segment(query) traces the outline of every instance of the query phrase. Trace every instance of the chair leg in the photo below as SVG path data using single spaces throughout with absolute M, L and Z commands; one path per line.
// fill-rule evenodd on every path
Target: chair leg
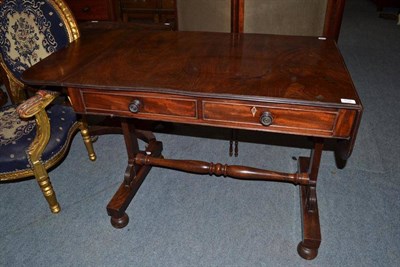
M 93 146 L 91 137 L 89 133 L 88 126 L 86 122 L 80 122 L 79 128 L 85 145 L 88 152 L 89 158 L 91 161 L 95 161 L 96 159 L 96 154 L 95 154 Z
M 41 190 L 49 205 L 50 209 L 52 213 L 59 213 L 61 209 L 56 197 L 56 195 L 54 191 L 47 172 L 42 163 L 38 161 L 36 161 L 33 165 L 35 176 L 36 179 L 39 185 Z

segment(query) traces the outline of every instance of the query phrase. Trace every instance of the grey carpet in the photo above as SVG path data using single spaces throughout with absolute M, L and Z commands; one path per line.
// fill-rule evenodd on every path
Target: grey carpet
M 296 247 L 301 238 L 298 187 L 288 184 L 237 180 L 195 175 L 157 168 L 152 169 L 127 211 L 131 221 L 126 228 L 118 230 L 111 227 L 105 208 L 121 181 L 126 164 L 126 154 L 122 137 L 117 135 L 103 136 L 94 144 L 99 159 L 93 163 L 87 158 L 85 149 L 79 136 L 74 140 L 70 151 L 64 162 L 49 173 L 63 210 L 57 215 L 51 214 L 35 180 L 0 184 L 0 266 L 400 266 L 400 168 L 398 163 L 400 158 L 399 128 L 400 114 L 398 103 L 400 96 L 400 28 L 394 21 L 380 19 L 371 0 L 347 0 L 339 45 L 364 105 L 365 111 L 354 152 L 344 169 L 336 169 L 332 151 L 324 152 L 318 188 L 322 241 L 318 257 L 312 261 L 306 261 L 297 256 Z M 241 141 L 239 158 L 228 158 L 228 141 L 216 138 L 208 139 L 198 136 L 185 136 L 174 134 L 157 134 L 158 139 L 164 142 L 164 156 L 174 158 L 194 158 L 216 162 L 242 164 L 285 171 L 296 171 L 296 162 L 291 158 L 309 154 L 302 146 L 295 148 L 268 141 L 278 137 L 260 135 L 261 144 Z

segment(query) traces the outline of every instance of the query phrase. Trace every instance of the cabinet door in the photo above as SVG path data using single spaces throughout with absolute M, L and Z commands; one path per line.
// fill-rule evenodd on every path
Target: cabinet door
M 103 20 L 114 20 L 113 0 L 66 0 L 67 4 L 70 8 L 75 17 L 78 21 Z
M 166 29 L 175 29 L 176 22 L 175 7 L 175 0 L 121 0 L 121 17 L 124 22 L 136 22 L 140 23 L 151 24 L 161 26 Z
M 157 7 L 157 0 L 121 0 L 121 6 L 122 10 L 135 9 L 156 9 Z
M 164 9 L 175 9 L 175 0 L 162 0 L 161 5 L 161 7 L 159 8 Z

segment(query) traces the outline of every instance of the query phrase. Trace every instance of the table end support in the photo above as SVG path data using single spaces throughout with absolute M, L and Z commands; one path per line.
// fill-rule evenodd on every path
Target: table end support
M 300 203 L 301 207 L 302 229 L 302 241 L 298 244 L 297 249 L 298 254 L 303 258 L 307 260 L 311 260 L 317 257 L 319 248 L 321 243 L 321 235 L 316 191 L 316 187 L 308 185 L 300 185 Z M 299 160 L 299 172 L 307 172 L 310 168 L 310 158 L 300 157 Z
M 107 205 L 107 212 L 110 217 L 111 215 L 111 225 L 115 228 L 120 229 L 125 227 L 129 222 L 129 217 L 125 212 L 127 208 L 149 172 L 152 166 L 142 166 L 135 164 L 134 159 L 139 152 L 138 137 L 148 143 L 146 150 L 144 153 L 152 155 L 155 157 L 161 157 L 161 153 L 163 148 L 161 142 L 157 141 L 152 133 L 138 130 L 135 129 L 134 125 L 127 120 L 122 120 L 121 124 L 127 150 L 128 158 L 128 165 L 125 172 L 123 181 L 115 194 Z

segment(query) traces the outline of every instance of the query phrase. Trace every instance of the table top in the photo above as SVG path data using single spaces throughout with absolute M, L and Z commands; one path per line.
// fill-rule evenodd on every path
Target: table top
M 147 31 L 127 28 L 111 28 L 107 29 L 89 29 L 81 34 L 81 38 L 32 67 L 23 74 L 22 78 L 26 84 L 114 90 L 129 90 L 168 93 L 174 93 L 191 96 L 200 96 L 227 97 L 234 99 L 341 107 L 360 109 L 361 103 L 341 55 L 334 41 L 315 37 L 303 37 L 256 34 L 241 34 L 197 32 Z

